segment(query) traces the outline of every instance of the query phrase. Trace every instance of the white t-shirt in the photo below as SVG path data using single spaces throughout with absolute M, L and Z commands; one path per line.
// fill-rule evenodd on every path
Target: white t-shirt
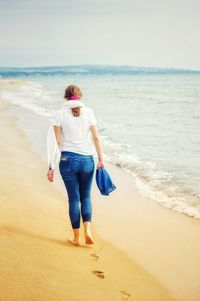
M 80 109 L 81 111 L 80 116 L 77 117 L 73 116 L 71 109 L 66 107 L 64 107 L 55 113 L 53 120 L 53 125 L 62 127 L 61 146 L 61 151 L 68 151 L 77 153 L 85 155 L 91 155 L 95 152 L 92 144 L 90 131 L 90 127 L 97 124 L 97 122 L 93 112 L 91 108 L 84 107 Z

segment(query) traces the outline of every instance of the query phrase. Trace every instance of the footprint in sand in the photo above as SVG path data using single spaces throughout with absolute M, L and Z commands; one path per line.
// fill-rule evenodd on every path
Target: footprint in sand
M 98 277 L 104 279 L 105 277 L 104 272 L 102 271 L 97 270 L 93 270 L 92 273 Z
M 129 293 L 124 290 L 122 290 L 120 291 L 122 300 L 127 301 L 131 296 Z
M 94 261 L 96 261 L 100 258 L 99 257 L 97 254 L 93 253 L 90 254 L 90 255 Z

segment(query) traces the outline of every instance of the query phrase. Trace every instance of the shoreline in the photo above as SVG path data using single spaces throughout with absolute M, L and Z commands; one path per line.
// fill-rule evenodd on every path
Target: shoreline
M 199 261 L 200 247 L 200 220 L 196 219 L 162 206 L 150 199 L 141 195 L 134 186 L 131 175 L 125 173 L 118 167 L 109 165 L 108 169 L 117 187 L 118 192 L 111 194 L 107 200 L 103 198 L 94 190 L 95 202 L 95 212 L 97 212 L 95 217 L 97 233 L 102 237 L 122 250 L 154 276 L 162 283 L 162 285 L 170 290 L 178 300 L 185 301 L 198 301 L 200 298 L 200 265 Z M 104 221 L 104 227 L 101 227 L 101 222 L 102 216 Z M 119 240 L 119 237 L 123 237 L 123 246 Z M 109 214 L 113 215 L 109 220 Z M 116 225 L 120 226 L 115 229 Z M 105 230 L 109 227 L 109 231 Z
M 1 220 L 0 235 L 1 245 L 1 268 L 3 275 L 0 285 L 0 299 L 5 301 L 34 299 L 39 300 L 59 301 L 66 300 L 99 300 L 131 300 L 160 301 L 175 300 L 170 292 L 161 285 L 156 278 L 152 276 L 126 254 L 100 238 L 94 233 L 96 243 L 93 248 L 84 247 L 78 248 L 69 245 L 66 241 L 66 237 L 72 232 L 67 217 L 66 198 L 47 182 L 46 175 L 46 165 L 31 149 L 31 144 L 26 137 L 25 133 L 16 127 L 16 117 L 10 116 L 8 110 L 9 102 L 1 100 L 1 145 L 0 149 L 1 155 Z M 105 278 L 98 278 L 94 271 L 103 271 Z

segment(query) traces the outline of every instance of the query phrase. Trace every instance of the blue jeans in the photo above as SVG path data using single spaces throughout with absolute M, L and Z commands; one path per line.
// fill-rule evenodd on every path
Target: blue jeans
M 92 155 L 83 155 L 76 153 L 66 151 L 62 151 L 59 166 L 60 172 L 68 194 L 69 204 L 69 214 L 71 222 L 72 228 L 75 229 L 80 228 L 80 214 L 82 217 L 83 223 L 87 221 L 91 222 L 92 213 L 91 194 L 91 188 L 95 165 L 94 160 Z

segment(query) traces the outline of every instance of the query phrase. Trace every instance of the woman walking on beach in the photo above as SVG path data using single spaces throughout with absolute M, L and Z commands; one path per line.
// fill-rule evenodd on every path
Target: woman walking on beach
M 66 88 L 64 98 L 66 100 L 62 107 L 55 115 L 53 121 L 53 126 L 57 143 L 61 153 L 59 165 L 59 169 L 68 194 L 69 206 L 69 213 L 71 224 L 73 229 L 74 237 L 70 242 L 76 246 L 80 245 L 79 241 L 80 219 L 82 217 L 84 227 L 85 239 L 86 244 L 91 245 L 94 243 L 91 231 L 92 208 L 91 199 L 91 188 L 95 165 L 93 157 L 92 145 L 90 137 L 90 132 L 95 146 L 98 158 L 97 168 L 103 167 L 103 156 L 101 143 L 96 126 L 97 123 L 92 110 L 84 106 L 83 102 L 80 100 L 82 96 L 81 90 L 76 85 L 71 85 Z M 47 175 L 49 181 L 53 181 L 54 169 L 50 165 Z

